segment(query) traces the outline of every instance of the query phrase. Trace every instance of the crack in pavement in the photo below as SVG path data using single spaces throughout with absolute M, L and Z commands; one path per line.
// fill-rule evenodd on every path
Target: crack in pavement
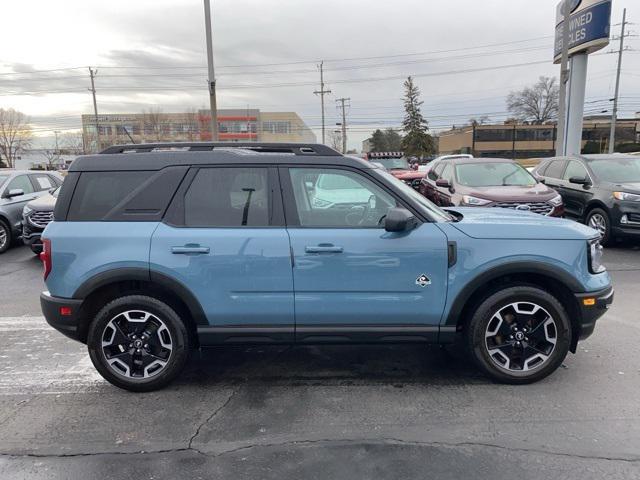
M 619 462 L 632 463 L 630 464 L 640 463 L 640 458 L 613 457 L 607 456 L 594 456 L 575 453 L 553 452 L 542 449 L 514 448 L 501 445 L 482 442 L 425 442 L 404 440 L 392 437 L 373 439 L 366 438 L 358 439 L 331 439 L 297 440 L 275 443 L 262 443 L 246 445 L 216 453 L 208 453 L 190 445 L 198 434 L 200 429 L 216 416 L 216 414 L 226 406 L 237 392 L 233 392 L 223 406 L 218 409 L 204 422 L 199 426 L 197 431 L 191 439 L 188 447 L 150 451 L 130 452 L 104 452 L 57 454 L 38 454 L 34 453 L 22 454 L 0 453 L 0 457 L 11 458 L 66 458 L 117 455 L 146 455 L 191 452 L 207 457 L 216 458 L 255 448 L 262 448 L 283 447 L 291 445 L 305 445 L 326 444 L 343 445 L 356 444 L 379 445 L 402 445 L 424 447 L 459 448 L 466 447 L 477 447 L 498 449 L 513 452 L 547 455 L 559 457 L 574 458 L 589 460 Z
M 231 393 L 225 402 L 217 409 L 203 422 L 198 426 L 194 434 L 190 438 L 188 444 L 187 449 L 193 449 L 192 445 L 196 438 L 199 436 L 201 429 L 217 416 L 231 401 L 239 391 L 241 387 L 238 388 L 231 392 Z

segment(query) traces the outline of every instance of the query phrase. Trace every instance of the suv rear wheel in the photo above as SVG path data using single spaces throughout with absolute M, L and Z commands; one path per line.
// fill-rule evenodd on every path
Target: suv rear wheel
M 2 220 L 0 220 L 0 254 L 6 252 L 9 248 L 11 244 L 12 240 L 12 233 L 10 227 Z
M 182 320 L 168 305 L 152 297 L 135 295 L 119 298 L 109 303 L 100 310 L 90 327 L 87 342 L 90 357 L 96 369 L 108 381 L 114 385 L 130 391 L 143 392 L 162 388 L 174 379 L 182 370 L 187 360 L 190 349 L 188 332 Z
M 467 345 L 475 361 L 481 369 L 494 379 L 503 383 L 516 384 L 532 383 L 546 377 L 558 368 L 568 353 L 571 336 L 571 327 L 567 314 L 558 300 L 546 291 L 530 286 L 518 286 L 501 290 L 488 297 L 479 305 L 468 326 L 466 333 Z

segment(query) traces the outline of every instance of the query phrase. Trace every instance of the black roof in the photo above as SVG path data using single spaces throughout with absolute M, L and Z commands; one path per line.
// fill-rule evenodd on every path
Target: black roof
M 364 160 L 346 156 L 324 145 L 314 144 L 255 143 L 230 143 L 190 142 L 188 143 L 167 143 L 122 145 L 111 147 L 99 154 L 79 156 L 72 164 L 69 171 L 134 171 L 139 170 L 150 171 L 159 170 L 168 166 L 224 164 L 266 164 L 336 165 L 363 168 L 376 168 L 372 164 Z

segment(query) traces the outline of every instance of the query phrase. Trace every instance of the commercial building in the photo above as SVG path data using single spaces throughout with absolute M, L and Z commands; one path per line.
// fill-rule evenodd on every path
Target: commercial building
M 87 151 L 95 151 L 110 145 L 126 143 L 194 141 L 210 141 L 212 137 L 210 129 L 211 114 L 209 109 L 178 113 L 149 112 L 137 114 L 106 114 L 98 116 L 99 148 L 96 142 L 96 119 L 94 115 L 82 115 L 82 128 L 84 145 Z M 316 143 L 316 137 L 313 132 L 295 112 L 263 112 L 257 109 L 218 110 L 219 141 L 236 142 L 292 142 Z
M 557 136 L 556 124 L 534 125 L 512 124 L 504 124 L 465 126 L 439 133 L 439 154 L 469 153 L 479 157 L 494 157 L 520 159 L 555 156 Z M 609 116 L 594 116 L 584 118 L 582 141 L 583 153 L 603 153 L 608 151 L 611 122 Z M 634 150 L 634 144 L 640 143 L 640 117 L 633 119 L 619 119 L 616 125 L 616 152 L 625 146 Z

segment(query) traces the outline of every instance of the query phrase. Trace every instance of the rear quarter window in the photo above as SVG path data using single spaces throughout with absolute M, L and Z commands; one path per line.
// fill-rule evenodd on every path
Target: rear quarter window
M 67 219 L 71 221 L 100 221 L 116 206 L 129 195 L 151 175 L 156 172 L 140 171 L 122 171 L 118 172 L 83 172 L 78 181 L 69 210 Z

